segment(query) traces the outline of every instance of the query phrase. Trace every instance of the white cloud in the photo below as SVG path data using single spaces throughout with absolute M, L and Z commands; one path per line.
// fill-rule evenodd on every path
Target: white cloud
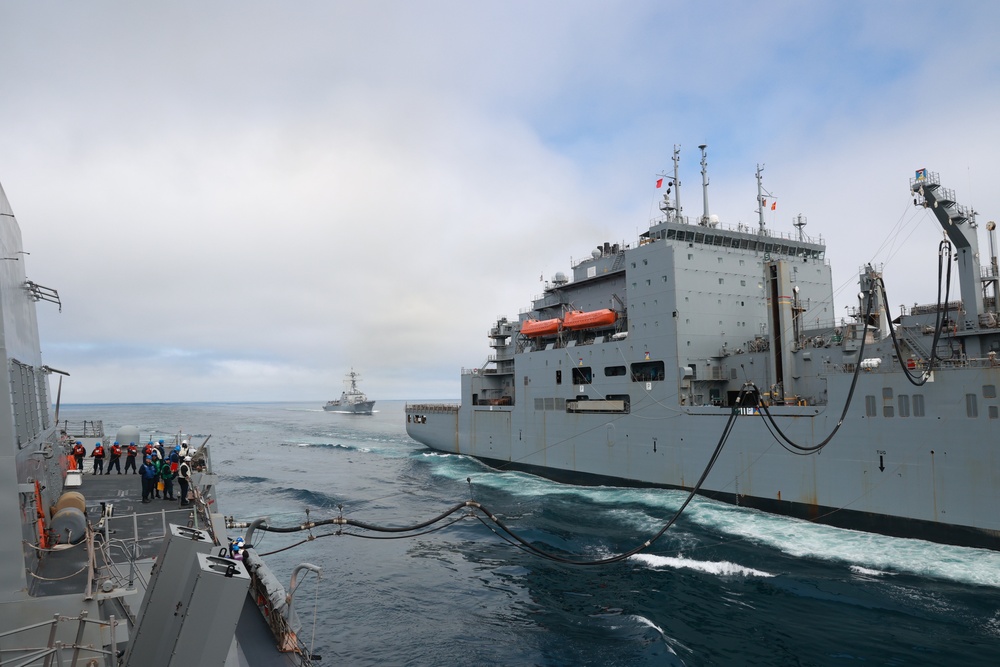
M 762 10 L 739 3 L 684 4 L 516 3 L 493 7 L 445 2 L 417 7 L 408 3 L 176 4 L 156 7 L 95 4 L 3 5 L 2 21 L 15 27 L 0 54 L 5 101 L 0 107 L 0 177 L 23 229 L 31 279 L 60 290 L 64 314 L 40 305 L 46 362 L 73 373 L 66 401 L 321 399 L 339 393 L 342 375 L 351 365 L 365 373 L 365 389 L 375 398 L 455 397 L 460 367 L 480 366 L 490 351 L 485 334 L 496 315 L 515 317 L 550 276 L 603 241 L 631 243 L 655 211 L 653 173 L 668 166 L 672 144 L 681 143 L 685 213 L 701 213 L 696 144 L 710 143 L 711 206 L 726 222 L 755 224 L 753 166 L 766 162 L 765 185 L 778 196 L 779 210 L 767 217 L 773 229 L 790 233 L 793 214 L 808 215 L 806 233 L 827 238 L 837 280 L 853 295 L 853 274 L 864 261 L 885 262 L 891 300 L 904 304 L 934 298 L 938 228 L 928 217 L 913 218 L 905 183 L 914 168 L 928 166 L 990 220 L 1000 213 L 991 183 L 998 67 L 990 33 L 1000 11 L 962 2 L 937 11 L 900 3 L 783 3 Z M 908 223 L 886 250 L 875 252 L 900 218 Z M 940 41 L 942 23 L 964 39 Z

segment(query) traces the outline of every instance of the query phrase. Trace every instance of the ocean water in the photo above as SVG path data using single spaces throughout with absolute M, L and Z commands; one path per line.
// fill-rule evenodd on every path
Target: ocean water
M 547 561 L 513 547 L 471 516 L 438 531 L 401 539 L 367 539 L 356 529 L 319 528 L 308 534 L 257 534 L 256 547 L 261 553 L 282 550 L 267 559 L 285 584 L 297 563 L 311 563 L 324 569 L 320 578 L 308 574 L 295 593 L 295 608 L 303 623 L 301 638 L 326 665 L 931 665 L 991 665 L 1000 662 L 1000 553 L 840 530 L 696 498 L 677 524 L 646 552 L 613 566 L 579 567 Z M 684 492 L 562 485 L 524 474 L 494 471 L 469 458 L 434 453 L 406 437 L 403 402 L 380 401 L 371 417 L 324 412 L 318 403 L 99 405 L 62 406 L 60 420 L 103 419 L 109 435 L 125 424 L 160 433 L 187 432 L 197 446 L 209 435 L 223 512 L 244 520 L 265 516 L 281 527 L 342 515 L 372 524 L 403 526 L 426 520 L 471 497 L 488 507 L 512 528 L 541 548 L 586 557 L 605 557 L 628 550 L 654 534 L 684 500 Z

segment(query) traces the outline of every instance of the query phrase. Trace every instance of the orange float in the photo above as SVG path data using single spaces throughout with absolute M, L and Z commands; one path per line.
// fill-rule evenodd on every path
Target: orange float
M 615 311 L 608 309 L 603 309 L 594 311 L 571 311 L 566 314 L 563 320 L 564 329 L 577 330 L 610 326 L 616 322 L 617 318 Z
M 544 320 L 527 320 L 521 324 L 521 333 L 526 336 L 531 337 L 536 337 L 546 335 L 552 335 L 559 332 L 562 322 L 559 318 Z

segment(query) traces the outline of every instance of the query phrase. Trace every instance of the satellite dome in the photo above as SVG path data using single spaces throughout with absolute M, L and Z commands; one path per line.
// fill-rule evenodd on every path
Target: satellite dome
M 124 425 L 117 432 L 115 440 L 116 444 L 122 442 L 133 442 L 139 440 L 139 430 L 136 426 Z

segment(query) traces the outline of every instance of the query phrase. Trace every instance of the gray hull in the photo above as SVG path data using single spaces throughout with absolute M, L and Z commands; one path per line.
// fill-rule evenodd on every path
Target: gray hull
M 326 411 L 354 414 L 371 415 L 375 401 L 363 401 L 354 403 L 350 403 L 338 401 L 330 401 L 322 408 Z
M 476 457 L 502 470 L 523 470 L 566 482 L 691 489 L 704 471 L 734 411 L 736 422 L 700 492 L 707 497 L 845 527 L 996 549 L 1000 544 L 1000 456 L 996 456 L 1000 375 L 996 354 L 1000 342 L 995 298 L 971 304 L 984 279 L 962 274 L 964 302 L 913 309 L 890 325 L 886 299 L 877 287 L 880 276 L 869 267 L 860 275 L 861 299 L 851 320 L 835 322 L 831 274 L 821 242 L 691 223 L 669 210 L 633 247 L 599 246 L 593 257 L 574 266 L 573 280 L 554 279 L 519 322 L 501 318 L 489 331 L 496 362 L 490 368 L 463 370 L 461 405 L 407 404 L 407 433 L 433 449 Z M 566 322 L 569 309 L 616 311 L 614 324 L 528 336 L 520 332 L 529 320 Z M 801 447 L 814 447 L 836 432 L 822 451 L 807 454 L 781 444 L 776 428 Z M 735 402 L 750 381 L 754 394 L 739 405 Z M 905 375 L 918 379 L 931 367 L 930 378 L 917 387 Z M 766 405 L 774 420 L 769 423 L 754 402 Z

